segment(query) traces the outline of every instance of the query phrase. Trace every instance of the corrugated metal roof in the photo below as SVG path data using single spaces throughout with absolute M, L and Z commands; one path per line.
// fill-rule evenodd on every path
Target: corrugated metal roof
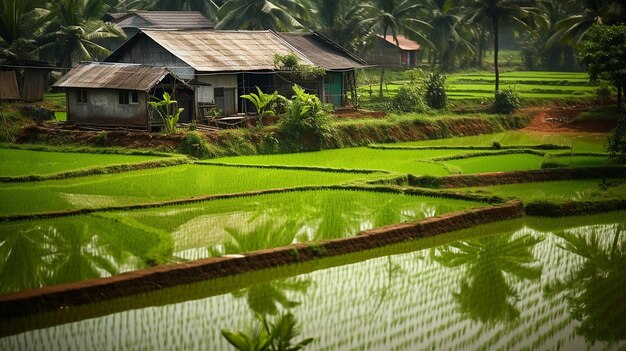
M 143 33 L 177 57 L 198 71 L 203 72 L 222 72 L 264 70 L 274 70 L 274 54 L 284 55 L 294 51 L 288 44 L 273 32 L 267 31 L 172 31 L 145 29 Z M 295 53 L 304 64 L 314 64 L 305 56 L 295 51 Z
M 134 11 L 116 18 L 112 22 L 118 23 L 132 16 L 138 16 L 152 24 L 152 28 L 175 29 L 210 29 L 214 28 L 214 24 L 201 13 L 197 11 Z
M 398 46 L 400 49 L 409 51 L 416 50 L 420 50 L 421 47 L 420 44 L 408 38 L 403 35 L 397 35 L 396 37 L 398 41 L 397 45 L 392 35 L 387 35 L 385 38 L 386 41 L 391 44 L 395 46 Z M 377 36 L 382 39 L 383 38 L 382 34 Z
M 89 63 L 81 63 L 74 68 L 53 85 L 53 87 L 64 88 L 81 88 L 112 89 L 129 90 L 148 91 L 166 77 L 170 72 L 166 69 L 162 67 L 155 67 L 133 64 L 111 63 L 102 63 L 93 62 Z
M 314 33 L 303 34 L 299 33 L 278 33 L 283 39 L 305 56 L 317 66 L 321 67 L 327 70 L 338 70 L 365 67 L 364 62 L 353 57 L 343 49 L 329 40 Z

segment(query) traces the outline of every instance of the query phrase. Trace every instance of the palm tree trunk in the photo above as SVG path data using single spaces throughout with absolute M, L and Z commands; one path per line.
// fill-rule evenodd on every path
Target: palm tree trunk
M 379 96 L 380 99 L 383 99 L 383 86 L 385 70 L 385 49 L 387 45 L 386 39 L 387 27 L 388 26 L 385 26 L 383 32 L 383 46 L 381 52 L 381 75 L 380 79 Z
M 494 55 L 495 77 L 495 92 L 497 93 L 499 90 L 499 75 L 500 77 L 498 64 L 499 46 L 499 20 L 498 16 L 494 16 L 493 20 L 494 36 Z

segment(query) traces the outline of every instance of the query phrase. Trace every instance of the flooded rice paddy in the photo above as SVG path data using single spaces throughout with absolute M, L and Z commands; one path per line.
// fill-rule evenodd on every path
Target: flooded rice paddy
M 546 220 L 529 218 L 484 226 L 369 252 L 327 259 L 164 290 L 137 296 L 28 317 L 1 324 L 0 349 L 15 350 L 38 349 L 153 349 L 228 350 L 230 346 L 221 334 L 222 330 L 246 332 L 259 322 L 255 316 L 262 315 L 271 321 L 282 312 L 290 311 L 302 328 L 294 340 L 314 338 L 309 350 L 414 350 L 429 349 L 462 350 L 520 350 L 624 349 L 626 345 L 626 296 L 623 289 L 626 284 L 626 211 L 595 216 Z
M 244 197 L 135 211 L 105 212 L 46 220 L 34 220 L 0 225 L 0 260 L 1 293 L 8 293 L 26 289 L 108 276 L 147 267 L 151 264 L 181 262 L 228 254 L 237 254 L 262 249 L 286 246 L 291 244 L 352 236 L 363 230 L 435 216 L 441 214 L 485 205 L 473 202 L 361 191 L 326 190 L 297 192 Z

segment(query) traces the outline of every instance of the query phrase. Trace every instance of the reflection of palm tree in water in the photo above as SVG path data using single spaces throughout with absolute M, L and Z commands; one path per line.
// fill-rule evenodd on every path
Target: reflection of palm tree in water
M 118 270 L 115 259 L 121 260 L 121 251 L 112 249 L 110 245 L 103 243 L 99 236 L 91 234 L 87 224 L 79 231 L 69 230 L 63 231 L 51 226 L 36 228 L 24 231 L 16 230 L 5 238 L 0 244 L 0 257 L 4 257 L 0 264 L 0 281 L 3 281 L 1 292 L 9 292 L 44 286 L 53 284 L 57 284 L 117 274 Z
M 248 288 L 234 292 L 233 296 L 240 298 L 245 297 L 251 310 L 257 314 L 262 315 L 276 315 L 279 311 L 279 305 L 283 308 L 288 309 L 298 306 L 300 302 L 288 299 L 287 292 L 290 292 L 305 295 L 312 283 L 311 278 L 290 278 L 253 285 Z
M 467 266 L 466 276 L 461 280 L 459 291 L 452 294 L 458 303 L 460 311 L 474 320 L 486 323 L 497 323 L 501 321 L 513 322 L 520 314 L 514 303 L 518 298 L 516 290 L 510 286 L 512 277 L 525 280 L 534 280 L 541 277 L 542 265 L 531 265 L 537 261 L 531 251 L 536 244 L 543 240 L 543 237 L 536 237 L 529 235 L 525 235 L 514 238 L 512 233 L 508 235 L 496 235 L 477 240 L 473 240 L 455 243 L 443 248 L 432 249 L 431 254 L 434 260 L 446 267 L 454 267 Z
M 600 341 L 614 342 L 626 340 L 626 295 L 623 290 L 626 285 L 626 240 L 620 237 L 626 234 L 626 227 L 623 223 L 604 227 L 613 231 L 612 243 L 603 243 L 602 237 L 608 235 L 593 229 L 592 234 L 586 233 L 575 234 L 570 232 L 555 234 L 565 241 L 561 248 L 584 258 L 584 263 L 563 280 L 559 280 L 545 287 L 546 295 L 553 296 L 563 292 L 569 303 L 572 317 L 580 322 L 577 332 L 590 342 L 594 343 Z
M 48 277 L 52 275 L 50 264 L 45 258 L 48 252 L 46 247 L 50 244 L 50 236 L 47 230 L 37 227 L 26 231 L 14 230 L 7 231 L 7 235 L 4 235 L 0 241 L 0 283 L 0 293 L 6 293 L 13 292 L 24 289 L 35 288 L 45 285 Z

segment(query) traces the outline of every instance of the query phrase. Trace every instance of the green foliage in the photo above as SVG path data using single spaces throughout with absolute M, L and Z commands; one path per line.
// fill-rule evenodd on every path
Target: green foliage
M 619 162 L 622 163 L 626 162 L 626 115 L 625 117 L 620 118 L 616 127 L 612 132 L 608 139 L 607 150 L 609 152 L 610 158 L 615 159 Z
M 424 176 L 416 177 L 412 175 L 408 175 L 408 181 L 410 185 L 420 187 L 437 189 L 442 187 L 443 183 L 443 179 L 440 177 L 426 175 Z
M 425 89 L 424 94 L 427 105 L 435 109 L 441 109 L 446 107 L 448 98 L 446 92 L 446 81 L 447 77 L 443 75 L 438 72 L 427 74 L 425 82 Z
M 509 88 L 495 93 L 495 99 L 492 108 L 493 112 L 500 114 L 510 114 L 521 106 L 521 101 L 519 95 L 513 89 Z
M 279 95 L 277 91 L 271 94 L 267 94 L 261 91 L 260 87 L 256 87 L 258 94 L 253 93 L 242 95 L 240 96 L 246 99 L 253 103 L 255 107 L 258 117 L 257 125 L 262 126 L 265 117 L 270 117 L 275 115 L 274 111 L 266 109 L 270 103 L 276 99 Z
M 626 81 L 626 26 L 614 26 L 596 25 L 588 32 L 588 40 L 586 40 L 581 50 L 580 55 L 583 62 L 587 65 L 587 69 L 592 79 L 597 79 L 605 77 L 616 83 Z
M 557 161 L 554 157 L 550 157 L 549 156 L 542 162 L 541 166 L 541 169 L 559 168 L 568 167 L 569 165 L 565 163 Z
M 177 111 L 174 111 L 177 101 L 172 99 L 168 92 L 164 92 L 162 100 L 156 101 L 150 101 L 149 104 L 160 116 L 164 122 L 164 133 L 168 134 L 176 132 L 176 125 L 179 119 L 180 115 L 184 110 L 184 108 L 178 108 Z
M 494 141 L 492 145 L 492 148 L 496 150 L 498 150 L 502 149 L 502 144 L 500 142 L 496 141 Z
M 98 133 L 97 136 L 93 142 L 94 146 L 103 147 L 107 146 L 109 142 L 108 139 L 108 134 L 106 131 L 102 131 Z
M 180 144 L 179 148 L 179 152 L 197 158 L 207 158 L 212 156 L 207 144 L 202 135 L 196 132 L 189 132 L 185 137 Z
M 287 141 L 281 145 L 285 151 L 304 151 L 317 150 L 321 149 L 324 145 L 332 136 L 334 129 L 331 123 L 332 119 L 330 112 L 332 107 L 321 102 L 317 96 L 305 92 L 305 90 L 297 85 L 293 85 L 294 94 L 289 105 L 288 111 L 280 117 L 280 131 L 281 139 Z
M 235 332 L 222 330 L 223 337 L 238 350 L 243 351 L 297 351 L 303 349 L 315 339 L 311 338 L 305 339 L 294 344 L 293 339 L 300 334 L 300 329 L 294 316 L 290 312 L 286 312 L 277 317 L 273 323 L 267 320 L 266 316 L 259 314 L 256 315 L 257 321 L 249 332 Z
M 293 79 L 299 79 L 307 81 L 316 79 L 322 77 L 326 72 L 324 68 L 300 63 L 299 58 L 293 52 L 285 55 L 275 54 L 274 59 L 274 65 L 279 74 L 286 75 Z
M 422 91 L 418 86 L 414 85 L 404 85 L 399 88 L 396 96 L 392 99 L 391 106 L 394 111 L 403 112 L 423 112 L 427 110 L 427 107 L 424 101 Z

